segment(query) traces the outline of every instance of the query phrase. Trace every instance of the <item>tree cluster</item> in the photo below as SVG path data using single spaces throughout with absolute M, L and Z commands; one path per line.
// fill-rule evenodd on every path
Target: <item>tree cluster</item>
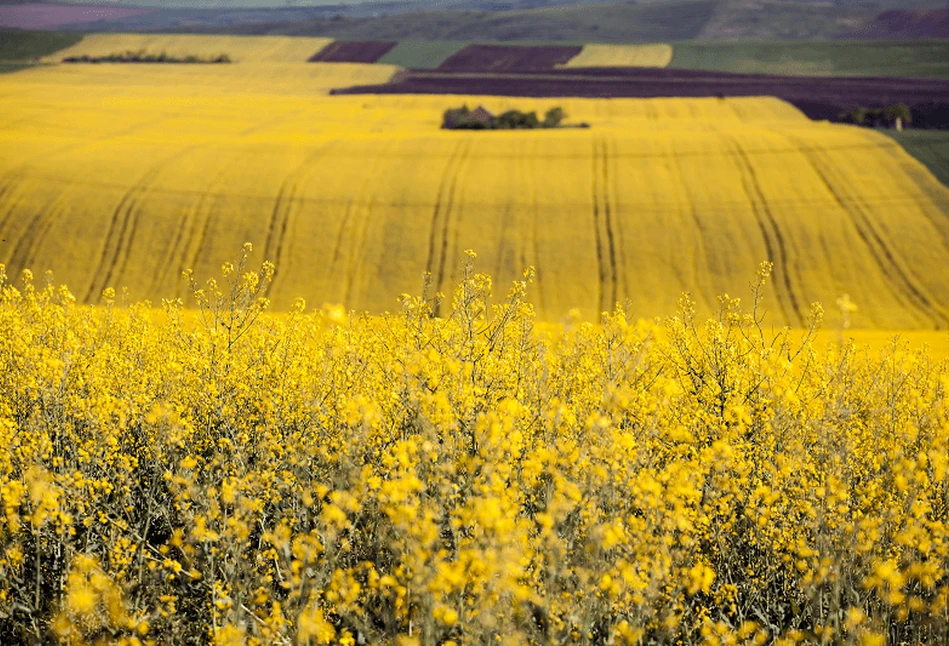
M 489 113 L 482 108 L 471 110 L 466 105 L 459 108 L 448 109 L 444 112 L 442 129 L 494 130 L 539 129 L 548 129 L 561 127 L 562 122 L 567 116 L 564 110 L 559 107 L 552 108 L 546 112 L 542 121 L 538 116 L 536 111 L 524 112 L 517 110 L 510 110 L 496 116 Z
M 115 53 L 104 56 L 91 56 L 87 55 L 66 57 L 62 59 L 62 63 L 210 63 L 215 64 L 232 62 L 229 56 L 223 53 L 211 58 L 205 58 L 194 55 L 179 57 L 168 55 L 165 51 L 158 54 L 151 54 L 142 49 L 138 51 L 127 51 L 123 53 Z
M 896 127 L 898 123 L 902 125 L 911 124 L 913 117 L 911 108 L 906 103 L 899 103 L 880 109 L 860 107 L 850 111 L 841 113 L 838 119 L 841 122 L 860 126 L 878 128 L 882 127 L 891 128 Z

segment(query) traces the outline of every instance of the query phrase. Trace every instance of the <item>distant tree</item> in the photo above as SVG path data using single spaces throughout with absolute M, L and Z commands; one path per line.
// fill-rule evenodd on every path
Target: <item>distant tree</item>
M 899 103 L 888 107 L 883 112 L 888 126 L 900 129 L 904 126 L 912 123 L 912 112 L 909 106 L 904 103 Z
M 543 126 L 546 128 L 557 128 L 567 116 L 562 108 L 558 106 L 550 109 L 546 113 L 543 122 Z

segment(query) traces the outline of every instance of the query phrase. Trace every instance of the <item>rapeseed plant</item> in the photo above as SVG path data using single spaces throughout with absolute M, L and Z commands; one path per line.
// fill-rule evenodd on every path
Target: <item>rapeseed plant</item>
M 274 265 L 251 269 L 249 247 L 215 279 L 202 282 L 187 274 L 191 299 L 127 305 L 110 289 L 96 306 L 79 306 L 67 289 L 27 274 L 0 287 L 0 639 L 5 643 L 52 641 L 67 643 L 363 644 L 938 643 L 949 635 L 948 367 L 898 342 L 876 355 L 844 341 L 821 348 L 812 342 L 823 313 L 815 304 L 805 336 L 768 328 L 762 300 L 772 267 L 762 264 L 752 285 L 750 306 L 723 295 L 715 318 L 700 323 L 688 296 L 667 320 L 638 321 L 623 306 L 605 314 L 601 326 L 573 320 L 562 328 L 536 325 L 526 274 L 499 300 L 470 253 L 452 296 L 402 296 L 398 312 L 376 317 L 329 307 L 309 312 L 301 300 L 285 315 L 266 312 Z

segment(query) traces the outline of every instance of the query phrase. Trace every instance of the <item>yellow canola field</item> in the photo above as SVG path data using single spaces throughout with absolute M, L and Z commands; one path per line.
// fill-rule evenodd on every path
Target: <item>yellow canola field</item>
M 790 105 L 774 99 L 555 100 L 448 96 L 326 96 L 330 87 L 384 81 L 397 69 L 365 65 L 301 64 L 208 66 L 131 66 L 54 66 L 0 77 L 0 260 L 10 271 L 50 269 L 84 301 L 95 302 L 105 286 L 128 287 L 133 299 L 184 296 L 185 286 L 175 277 L 186 267 L 210 275 L 247 240 L 278 266 L 268 295 L 280 310 L 299 297 L 377 312 L 394 308 L 398 293 L 419 291 L 423 272 L 430 271 L 435 289 L 450 291 L 467 248 L 477 249 L 482 266 L 504 286 L 532 265 L 537 276 L 528 293 L 542 319 L 560 322 L 573 307 L 590 319 L 624 301 L 636 317 L 672 314 L 681 291 L 691 291 L 701 313 L 715 310 L 719 293 L 741 291 L 762 259 L 776 263 L 768 304 L 771 323 L 801 326 L 813 301 L 822 301 L 832 319 L 836 301 L 845 292 L 859 308 L 851 315 L 854 328 L 927 329 L 948 327 L 949 191 L 891 140 L 867 130 L 811 122 Z M 462 104 L 540 111 L 562 104 L 572 122 L 588 121 L 593 128 L 527 132 L 462 133 L 438 130 L 443 109 Z
M 86 55 L 92 57 L 142 51 L 151 54 L 159 54 L 163 52 L 175 57 L 196 56 L 206 58 L 227 54 L 233 62 L 304 62 L 334 41 L 329 38 L 274 36 L 205 35 L 183 34 L 92 34 L 85 36 L 79 43 L 44 58 L 49 62 L 58 62 L 67 57 Z
M 585 45 L 580 53 L 561 67 L 667 67 L 671 62 L 673 55 L 673 46 L 664 44 L 634 45 L 619 45 L 591 44 Z

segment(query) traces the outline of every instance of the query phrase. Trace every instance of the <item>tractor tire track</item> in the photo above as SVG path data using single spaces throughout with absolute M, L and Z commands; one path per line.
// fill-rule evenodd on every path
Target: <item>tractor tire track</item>
M 538 173 L 531 172 L 534 168 L 530 161 L 537 157 L 533 154 L 521 157 L 527 167 L 527 182 L 529 187 L 531 207 L 530 215 L 529 239 L 533 257 L 534 279 L 537 287 L 534 291 L 540 313 L 546 313 L 546 309 L 542 277 L 542 269 L 540 261 L 539 227 L 540 211 L 538 181 Z
M 385 155 L 377 154 L 372 157 L 372 161 L 368 170 L 365 174 L 359 195 L 368 197 L 366 203 L 360 207 L 355 206 L 354 201 L 350 201 L 347 210 L 347 223 L 356 211 L 361 210 L 365 216 L 356 220 L 352 226 L 353 232 L 351 247 L 344 280 L 344 298 L 343 302 L 346 307 L 354 307 L 353 292 L 360 270 L 364 265 L 365 254 L 368 238 L 369 224 L 375 202 L 375 192 L 371 190 L 374 185 L 373 181 L 377 175 L 380 160 Z M 341 226 L 339 244 L 341 244 L 342 235 L 346 222 Z
M 792 284 L 790 266 L 791 262 L 783 236 L 765 197 L 752 162 L 738 140 L 722 131 L 721 135 L 734 151 L 737 162 L 741 171 L 742 183 L 763 237 L 770 262 L 774 265 L 775 286 L 778 291 L 778 303 L 787 325 L 803 325 L 803 320 L 800 303 Z
M 28 268 L 39 247 L 55 223 L 55 216 L 64 200 L 64 196 L 69 190 L 65 189 L 32 217 L 30 218 L 26 229 L 18 238 L 12 250 L 8 264 L 13 272 L 18 272 Z
M 591 196 L 593 209 L 592 211 L 598 272 L 596 305 L 598 322 L 602 322 L 604 287 L 607 281 L 607 269 L 605 263 L 605 254 L 601 230 L 601 216 L 599 204 L 600 186 L 599 187 L 600 177 L 598 170 L 598 139 L 594 138 L 592 142 L 593 146 L 592 159 L 592 175 Z
M 618 153 L 615 138 L 604 138 L 603 147 L 604 156 L 603 161 L 605 194 L 604 201 L 606 208 L 611 260 L 613 271 L 613 308 L 619 300 L 618 288 L 621 282 L 624 292 L 624 296 L 628 299 L 632 294 L 626 272 L 621 270 L 629 267 L 626 257 L 626 247 L 622 223 L 622 219 L 614 216 L 613 204 L 619 204 L 617 183 L 619 175 L 614 168 Z
M 930 299 L 912 277 L 909 271 L 904 269 L 898 261 L 895 252 L 887 245 L 885 239 L 872 224 L 872 217 L 858 197 L 848 199 L 836 189 L 819 161 L 820 150 L 797 142 L 810 165 L 839 206 L 845 211 L 850 218 L 858 235 L 881 272 L 895 287 L 894 295 L 906 304 L 912 305 L 938 328 L 943 328 L 949 325 L 949 316 Z
M 137 183 L 127 190 L 113 211 L 103 249 L 91 279 L 90 285 L 83 300 L 88 303 L 92 301 L 93 297 L 107 287 L 114 277 L 122 274 L 115 271 L 117 264 L 121 262 L 123 272 L 127 262 L 138 219 L 137 209 L 141 198 L 146 195 L 149 189 L 165 167 L 170 163 L 191 151 L 196 146 L 189 146 L 170 155 L 150 168 Z
M 298 194 L 305 184 L 306 179 L 314 172 L 311 166 L 314 161 L 324 156 L 329 149 L 333 146 L 333 142 L 322 145 L 307 155 L 304 159 L 283 181 L 278 192 L 271 215 L 265 247 L 265 254 L 264 259 L 273 262 L 278 271 L 281 266 L 286 238 L 295 203 L 301 201 Z M 265 294 L 269 294 L 273 284 L 272 280 L 265 289 Z
M 465 144 L 456 163 L 456 169 L 450 184 L 447 205 L 444 212 L 442 242 L 442 250 L 440 259 L 437 284 L 440 292 L 443 287 L 446 279 L 449 254 L 448 253 L 449 235 L 452 231 L 451 224 L 451 219 L 455 210 L 455 205 L 459 197 L 459 188 L 458 181 L 462 175 L 462 170 L 469 160 L 473 139 L 468 139 Z M 461 228 L 456 224 L 453 231 L 452 242 L 452 251 L 451 258 L 456 259 L 460 257 L 459 252 Z
M 152 276 L 150 293 L 159 294 L 163 279 L 172 272 L 177 273 L 186 269 L 193 269 L 196 259 L 192 259 L 190 265 L 184 266 L 187 261 L 188 253 L 187 242 L 193 238 L 199 225 L 208 221 L 219 196 L 214 189 L 221 185 L 221 181 L 234 164 L 233 160 L 223 164 L 207 186 L 207 190 L 199 195 L 196 203 L 180 217 L 173 236 L 173 241 L 160 261 L 156 263 Z M 180 264 L 178 268 L 173 267 L 177 258 Z M 206 218 L 201 218 L 201 213 L 207 213 Z
M 598 316 L 602 318 L 602 312 L 612 312 L 616 304 L 617 292 L 616 261 L 615 245 L 612 227 L 608 190 L 609 173 L 607 167 L 605 142 L 602 137 L 594 137 L 593 142 L 592 167 L 592 187 L 593 215 L 596 238 L 599 280 L 598 289 Z
M 693 263 L 692 267 L 693 271 L 692 279 L 689 284 L 698 285 L 701 277 L 707 274 L 711 268 L 706 241 L 707 233 L 694 200 L 689 192 L 682 166 L 673 144 L 673 147 L 669 156 L 670 166 L 674 170 L 677 181 L 682 190 L 673 193 L 677 196 L 684 196 L 685 206 L 696 233 L 695 242 L 697 252 L 692 254 Z
M 447 240 L 446 235 L 447 225 L 443 224 L 443 220 L 447 221 L 449 209 L 451 209 L 457 176 L 465 150 L 470 144 L 467 138 L 457 142 L 446 163 L 440 182 L 432 212 L 429 229 L 429 246 L 426 264 L 426 272 L 433 284 L 436 293 L 440 291 L 442 275 L 447 247 Z M 436 315 L 440 312 L 436 306 Z
M 25 269 L 31 258 L 53 225 L 52 219 L 56 207 L 61 203 L 63 196 L 69 189 L 68 185 L 60 193 L 48 201 L 42 210 L 36 209 L 29 217 L 25 232 L 18 238 L 11 253 L 9 264 L 14 271 Z M 14 183 L 19 183 L 28 178 L 26 171 L 34 161 L 45 158 L 42 154 L 21 163 L 10 175 L 11 179 L 6 184 L 0 200 L 6 199 L 8 191 L 12 193 Z M 22 192 L 5 211 L 0 226 L 0 232 L 5 231 L 16 209 L 27 197 L 27 192 Z M 56 155 L 79 149 L 101 146 L 100 142 L 83 141 L 65 145 L 48 154 Z M 88 172 L 76 176 L 80 178 L 88 175 Z

